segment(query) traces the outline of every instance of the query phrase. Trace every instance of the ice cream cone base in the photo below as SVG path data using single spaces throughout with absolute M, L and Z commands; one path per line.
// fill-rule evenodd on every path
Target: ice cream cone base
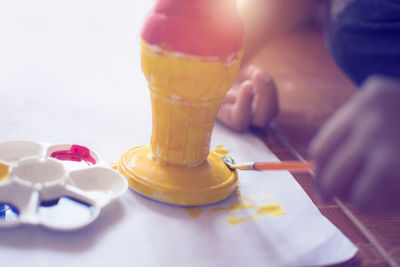
M 155 160 L 152 154 L 150 146 L 139 146 L 131 149 L 124 153 L 121 157 L 118 164 L 118 171 L 122 173 L 128 180 L 131 188 L 142 195 L 163 202 L 181 206 L 196 206 L 209 204 L 218 202 L 230 196 L 236 189 L 238 179 L 237 172 L 229 169 L 223 162 L 220 155 L 214 152 L 210 152 L 206 160 L 200 165 L 196 167 L 186 167 L 161 164 Z

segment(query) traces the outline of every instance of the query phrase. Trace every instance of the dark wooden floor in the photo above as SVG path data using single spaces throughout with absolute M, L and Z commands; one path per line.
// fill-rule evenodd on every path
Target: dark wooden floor
M 307 151 L 310 141 L 324 122 L 358 89 L 343 75 L 333 62 L 325 48 L 320 28 L 309 26 L 303 26 L 266 45 L 254 58 L 251 63 L 264 69 L 272 75 L 277 83 L 279 92 L 280 113 L 272 129 L 262 130 L 253 129 L 253 132 L 263 140 L 279 158 L 283 160 L 307 158 Z M 314 186 L 311 174 L 296 174 L 295 177 L 323 214 L 330 220 L 348 237 L 358 246 L 359 251 L 354 259 L 341 265 L 346 266 L 387 266 L 400 264 L 400 214 L 388 216 L 367 216 L 353 212 L 349 206 L 340 207 L 335 203 L 323 203 L 319 201 Z

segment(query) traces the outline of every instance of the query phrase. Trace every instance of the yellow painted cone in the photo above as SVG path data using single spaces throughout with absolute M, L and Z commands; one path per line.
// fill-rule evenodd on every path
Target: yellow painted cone
M 153 119 L 151 145 L 154 157 L 162 163 L 189 166 L 197 166 L 206 160 L 209 153 L 211 134 L 222 99 L 233 83 L 240 65 L 240 60 L 225 64 L 212 58 L 185 55 L 161 50 L 151 46 L 142 41 L 142 69 L 148 81 L 151 94 Z

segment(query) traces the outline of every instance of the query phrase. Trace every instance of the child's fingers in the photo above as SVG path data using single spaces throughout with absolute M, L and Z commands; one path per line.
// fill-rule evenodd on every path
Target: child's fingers
M 253 103 L 252 108 L 252 116 L 251 125 L 261 128 L 266 127 L 275 116 L 278 112 L 278 105 L 277 90 L 274 82 L 271 77 L 260 69 L 253 70 L 252 79 L 255 85 L 255 91 Z
M 238 92 L 236 92 L 238 91 L 233 89 L 235 88 L 231 88 L 225 96 L 222 101 L 222 105 L 229 104 L 233 104 L 235 101 L 237 97 Z
M 252 82 L 246 81 L 239 86 L 236 98 L 234 103 L 222 103 L 218 115 L 219 120 L 231 128 L 237 131 L 242 131 L 246 130 L 249 126 L 251 119 L 251 108 L 253 100 L 253 90 L 254 86 Z
M 367 151 L 368 143 L 371 139 L 371 136 L 367 133 L 362 133 L 360 134 L 352 135 L 343 140 L 342 139 L 343 145 L 339 147 L 334 151 L 333 150 L 329 160 L 325 165 L 323 169 L 319 171 L 319 175 L 317 181 L 317 185 L 321 194 L 325 199 L 329 199 L 336 195 L 346 200 L 349 196 L 349 193 L 352 189 L 354 183 L 365 165 L 365 156 Z
M 270 76 L 255 66 L 250 66 L 241 70 L 241 73 L 234 85 L 228 92 L 221 104 L 221 107 L 218 116 L 219 120 L 234 130 L 241 131 L 245 130 L 251 125 L 262 128 L 266 127 L 272 119 L 277 114 L 278 110 L 277 90 L 273 81 Z
M 315 158 L 317 165 L 316 175 L 318 176 L 319 172 L 330 159 L 332 154 L 342 145 L 344 139 L 345 140 L 352 131 L 354 126 L 359 120 L 361 114 L 365 114 L 368 109 L 375 103 L 378 98 L 375 93 L 379 91 L 370 90 L 375 88 L 378 86 L 375 79 L 369 79 L 364 86 L 364 90 L 360 91 L 353 95 L 353 97 L 345 103 L 343 107 L 335 113 L 333 117 L 323 126 L 311 143 L 310 148 L 311 155 Z

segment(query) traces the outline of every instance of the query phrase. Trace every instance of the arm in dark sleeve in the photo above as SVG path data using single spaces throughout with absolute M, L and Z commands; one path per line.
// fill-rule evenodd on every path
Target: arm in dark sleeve
M 330 6 L 328 19 L 325 26 L 325 36 L 328 48 L 336 62 L 346 75 L 359 86 L 368 76 L 375 74 L 379 74 L 396 78 L 400 78 L 400 0 L 333 0 Z M 337 13 L 337 4 L 346 3 Z

